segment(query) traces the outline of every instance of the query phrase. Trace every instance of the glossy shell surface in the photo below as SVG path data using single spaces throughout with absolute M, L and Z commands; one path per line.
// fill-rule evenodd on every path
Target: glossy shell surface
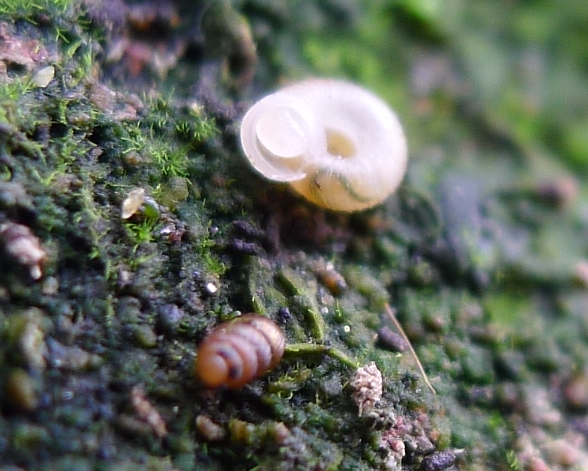
M 258 101 L 244 116 L 241 126 L 241 141 L 244 152 L 253 167 L 268 179 L 288 183 L 297 192 L 317 205 L 340 211 L 355 211 L 365 209 L 380 203 L 394 191 L 402 181 L 407 166 L 407 145 L 402 127 L 396 115 L 385 102 L 369 91 L 349 82 L 325 79 L 310 79 L 284 88 Z
M 279 361 L 283 355 L 285 347 L 285 336 L 277 324 L 270 319 L 256 314 L 247 314 L 230 321 L 221 324 L 205 337 L 198 349 L 195 365 L 195 372 L 205 386 L 212 388 L 224 386 L 231 388 L 238 388 L 258 377 L 274 367 Z

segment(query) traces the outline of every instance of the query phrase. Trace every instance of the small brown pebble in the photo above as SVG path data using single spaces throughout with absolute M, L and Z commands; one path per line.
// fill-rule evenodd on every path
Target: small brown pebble
M 576 465 L 580 458 L 580 452 L 575 444 L 570 443 L 565 439 L 559 439 L 549 443 L 547 451 L 550 459 L 553 464 L 559 465 L 565 467 L 571 467 Z
M 226 435 L 224 428 L 214 422 L 208 416 L 202 415 L 198 415 L 195 420 L 196 426 L 199 433 L 203 438 L 210 442 L 220 441 L 224 439 Z
M 325 285 L 334 296 L 340 296 L 348 287 L 345 278 L 337 271 L 331 262 L 316 263 L 314 271 L 321 283 Z
M 451 450 L 444 450 L 446 451 L 436 452 L 431 455 L 425 457 L 422 462 L 420 467 L 421 471 L 439 471 L 444 470 L 448 468 L 454 464 L 456 460 L 456 453 Z
M 544 461 L 539 458 L 535 457 L 534 457 L 529 460 L 529 461 L 526 466 L 526 471 L 549 471 L 549 467 L 546 465 Z
M 34 410 L 38 404 L 38 396 L 34 381 L 28 373 L 22 369 L 19 368 L 12 371 L 7 381 L 6 389 L 8 398 L 11 403 L 19 409 L 26 412 Z
M 583 288 L 588 288 L 588 260 L 581 260 L 575 263 L 572 276 L 574 282 L 579 285 Z
M 49 348 L 49 356 L 48 356 L 51 366 L 64 370 L 75 371 L 83 371 L 98 367 L 103 362 L 99 355 L 89 353 L 77 346 L 67 346 L 60 343 L 53 339 L 48 342 Z
M 282 422 L 278 422 L 272 426 L 271 431 L 274 437 L 275 441 L 277 445 L 281 446 L 285 445 L 287 441 L 292 435 L 290 431 L 286 425 Z
M 382 347 L 389 350 L 399 352 L 405 352 L 408 346 L 404 338 L 386 326 L 384 326 L 378 330 L 377 335 L 377 344 Z
M 157 344 L 157 336 L 153 329 L 150 325 L 146 324 L 140 324 L 135 326 L 133 332 L 135 341 L 139 347 L 146 348 L 154 348 Z
M 560 208 L 567 206 L 577 197 L 578 191 L 578 184 L 576 180 L 570 177 L 565 177 L 557 180 L 540 184 L 535 189 L 535 194 L 547 204 Z
M 588 375 L 585 373 L 580 373 L 569 380 L 565 385 L 563 390 L 565 399 L 569 406 L 575 409 L 584 409 L 588 408 Z
M 228 428 L 231 441 L 235 443 L 247 444 L 251 443 L 252 438 L 255 431 L 255 425 L 251 423 L 242 420 L 236 419 L 232 419 L 229 423 Z
M 30 315 L 27 315 L 28 318 L 23 326 L 21 335 L 19 341 L 20 350 L 26 361 L 29 367 L 44 369 L 46 366 L 47 347 L 45 341 L 45 334 L 42 326 L 40 315 L 35 311 L 31 311 Z

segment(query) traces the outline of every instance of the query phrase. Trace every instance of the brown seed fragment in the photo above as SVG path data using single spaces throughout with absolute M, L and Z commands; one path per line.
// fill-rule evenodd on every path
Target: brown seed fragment
M 220 441 L 224 439 L 226 435 L 224 428 L 216 423 L 209 417 L 205 415 L 198 415 L 195 420 L 196 426 L 199 433 L 203 438 L 210 442 Z
M 167 429 L 166 424 L 162 416 L 147 398 L 143 390 L 138 386 L 134 386 L 130 393 L 130 398 L 131 404 L 138 418 L 149 425 L 157 437 L 161 438 L 167 435 Z
M 339 296 L 348 288 L 347 283 L 343 275 L 339 273 L 331 262 L 324 262 L 322 263 L 317 263 L 314 269 L 316 275 L 319 279 L 329 290 L 334 296 Z

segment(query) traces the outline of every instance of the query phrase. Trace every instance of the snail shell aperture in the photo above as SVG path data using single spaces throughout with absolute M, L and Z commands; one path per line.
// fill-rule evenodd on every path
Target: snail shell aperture
M 288 182 L 293 189 L 317 205 L 340 211 L 357 211 L 379 204 L 398 187 L 406 171 L 407 159 L 407 145 L 402 127 L 397 117 L 384 101 L 365 89 L 344 81 L 325 79 L 311 79 L 286 87 L 258 101 L 244 116 L 241 126 L 241 141 L 244 152 L 255 169 L 270 180 Z
M 195 363 L 195 373 L 206 386 L 212 388 L 223 386 L 231 388 L 238 388 L 258 377 L 274 367 L 282 357 L 285 349 L 285 336 L 277 324 L 268 318 L 255 314 L 247 314 L 219 325 L 208 335 L 204 339 L 199 347 Z

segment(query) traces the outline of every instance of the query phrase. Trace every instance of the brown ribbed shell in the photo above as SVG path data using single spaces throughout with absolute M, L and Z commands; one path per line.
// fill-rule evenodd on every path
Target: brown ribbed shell
M 285 336 L 277 324 L 268 318 L 255 314 L 247 314 L 230 321 L 221 324 L 205 337 L 198 349 L 195 365 L 195 373 L 206 386 L 212 388 L 223 386 L 231 388 L 238 388 L 263 374 L 275 366 L 283 355 L 285 347 Z

